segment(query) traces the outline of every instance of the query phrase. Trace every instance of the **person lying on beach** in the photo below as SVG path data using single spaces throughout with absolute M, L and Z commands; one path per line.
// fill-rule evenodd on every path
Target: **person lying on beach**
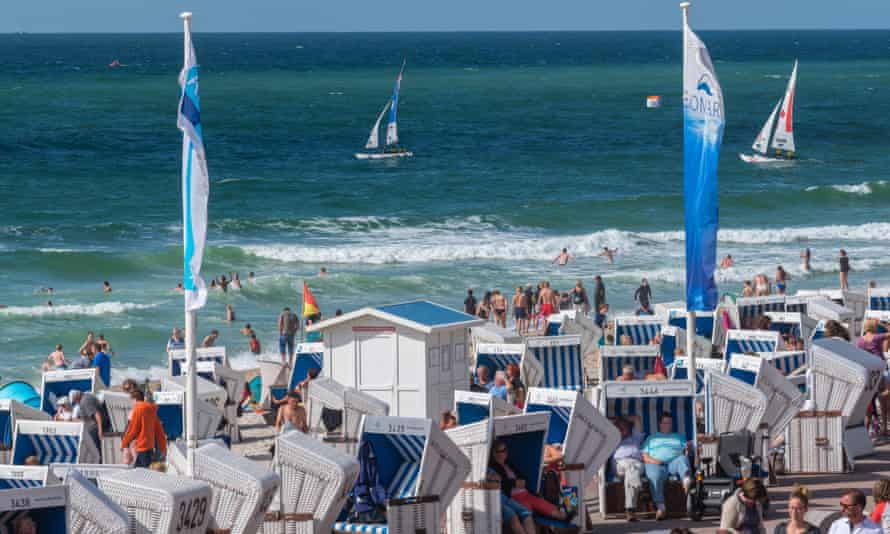
M 298 430 L 307 434 L 309 430 L 308 426 L 306 413 L 304 407 L 300 404 L 301 400 L 300 395 L 292 391 L 287 393 L 287 402 L 283 407 L 278 410 L 275 427 L 277 433 L 279 434 L 293 430 Z

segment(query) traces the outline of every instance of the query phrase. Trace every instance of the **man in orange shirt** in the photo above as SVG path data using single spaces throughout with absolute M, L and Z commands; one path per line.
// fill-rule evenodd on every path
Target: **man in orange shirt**
M 155 460 L 154 455 L 156 450 L 165 456 L 167 451 L 167 442 L 164 428 L 157 414 L 157 407 L 153 404 L 145 402 L 143 392 L 137 389 L 130 392 L 131 397 L 135 402 L 131 414 L 131 418 L 121 442 L 121 448 L 125 449 L 133 443 L 137 454 L 134 466 L 146 468 Z

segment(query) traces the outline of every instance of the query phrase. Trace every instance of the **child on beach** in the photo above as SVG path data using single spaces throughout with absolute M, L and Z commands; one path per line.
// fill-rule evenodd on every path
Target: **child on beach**
M 54 351 L 49 355 L 43 366 L 44 371 L 50 370 L 52 368 L 62 370 L 67 369 L 68 365 L 63 352 L 61 344 L 57 344 Z

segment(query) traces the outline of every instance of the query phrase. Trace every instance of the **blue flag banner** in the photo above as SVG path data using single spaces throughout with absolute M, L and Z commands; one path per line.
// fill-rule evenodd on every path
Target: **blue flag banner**
M 716 264 L 718 220 L 718 188 L 717 171 L 719 154 L 725 121 L 723 95 L 707 50 L 706 46 L 690 28 L 684 17 L 684 42 L 683 93 L 684 115 L 684 195 L 686 262 L 686 297 L 687 309 L 691 311 L 708 311 L 716 309 L 718 293 L 714 276 Z
M 182 171 L 184 260 L 183 283 L 186 310 L 197 310 L 205 305 L 207 297 L 206 287 L 200 276 L 207 225 L 207 208 L 209 193 L 209 178 L 203 144 L 198 89 L 198 67 L 190 33 L 190 14 L 185 13 L 181 16 L 184 20 L 184 63 L 179 79 L 181 94 L 178 111 L 177 126 L 183 133 L 183 164 Z

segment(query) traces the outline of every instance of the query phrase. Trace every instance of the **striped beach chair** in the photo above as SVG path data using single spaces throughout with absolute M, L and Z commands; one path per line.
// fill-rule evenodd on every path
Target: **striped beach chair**
M 673 425 L 672 431 L 682 435 L 696 447 L 697 443 L 695 408 L 696 395 L 693 385 L 688 381 L 667 380 L 659 381 L 610 382 L 603 385 L 601 392 L 600 409 L 607 418 L 636 416 L 639 420 L 638 431 L 646 437 L 658 431 L 658 419 L 661 413 L 671 413 Z M 615 481 L 608 462 L 600 474 L 600 512 L 603 517 L 624 512 L 624 502 L 610 502 L 606 496 L 613 492 L 607 491 L 607 484 L 622 484 Z M 681 482 L 672 483 L 665 487 L 666 493 L 683 491 Z M 667 502 L 669 506 L 667 511 L 669 515 L 685 515 L 685 504 L 682 510 L 671 509 L 670 504 L 674 500 L 668 497 Z M 685 503 L 685 498 L 681 498 L 681 502 Z
M 785 312 L 807 314 L 807 304 L 811 297 L 806 295 L 787 295 L 785 299 Z
M 561 448 L 563 456 L 563 466 L 561 470 L 568 486 L 574 488 L 577 493 L 579 506 L 578 513 L 573 521 L 575 525 L 583 529 L 585 525 L 581 522 L 587 517 L 584 490 L 612 454 L 620 441 L 620 434 L 615 426 L 578 392 L 538 388 L 530 388 L 525 409 L 526 413 L 545 412 L 550 414 L 546 443 Z
M 34 487 L 42 487 L 59 483 L 59 479 L 53 473 L 48 466 L 26 466 L 0 465 L 0 490 L 31 488 Z
M 610 346 L 606 345 L 600 348 L 600 370 L 599 380 L 601 384 L 606 382 L 615 380 L 622 375 L 624 365 L 630 365 L 634 367 L 636 377 L 642 379 L 653 371 L 660 351 L 659 347 L 654 345 L 626 346 Z
M 767 361 L 784 375 L 790 375 L 799 369 L 806 367 L 807 361 L 807 355 L 806 351 L 779 351 L 781 352 L 763 353 L 758 354 Z
M 724 358 L 728 360 L 731 354 L 737 353 L 756 352 L 774 352 L 778 349 L 780 336 L 779 332 L 768 330 L 729 330 L 726 335 L 725 343 L 723 352 Z
M 542 387 L 558 389 L 582 391 L 586 384 L 586 378 L 583 358 L 580 345 L 580 336 L 557 336 L 553 337 L 531 337 L 526 339 L 526 350 L 520 366 L 527 387 Z
M 0 463 L 5 464 L 9 464 L 13 441 L 16 421 L 21 420 L 48 421 L 52 419 L 46 412 L 31 407 L 12 399 L 4 399 L 0 401 Z
M 685 355 L 687 342 L 686 337 L 686 330 L 673 326 L 663 326 L 661 334 L 660 352 L 665 366 L 670 366 L 673 362 L 676 356 L 677 347 L 681 350 L 681 355 Z M 694 339 L 694 350 L 697 359 L 707 359 L 711 357 L 713 346 L 709 338 L 697 335 Z
M 771 329 L 780 333 L 780 335 L 789 335 L 796 339 L 803 339 L 807 347 L 817 326 L 818 321 L 803 313 L 791 312 L 767 312 L 765 315 L 771 319 Z
M 15 534 L 23 516 L 27 516 L 33 524 L 34 532 L 41 533 L 68 533 L 70 525 L 68 520 L 69 510 L 69 489 L 62 485 L 51 485 L 52 486 L 16 489 L 0 490 L 0 533 L 7 534 Z
M 196 378 L 197 392 L 196 394 L 198 399 L 213 405 L 224 411 L 228 398 L 228 394 L 226 389 L 220 385 L 212 381 L 198 376 Z M 161 381 L 161 390 L 167 392 L 186 392 L 188 380 L 186 376 L 181 375 L 174 377 L 164 377 Z
M 714 328 L 714 319 L 715 315 L 713 311 L 697 311 L 695 321 L 696 331 L 696 335 L 704 338 L 708 340 L 712 339 Z M 686 309 L 674 309 L 668 311 L 668 325 L 683 329 L 687 328 Z
M 564 334 L 563 325 L 574 320 L 576 315 L 575 310 L 563 310 L 547 316 L 547 326 L 545 336 L 556 336 Z
M 64 485 L 69 489 L 69 525 L 68 534 L 128 534 L 130 530 L 129 519 L 125 511 L 100 490 L 97 486 L 80 472 L 73 469 L 65 478 Z
M 492 417 L 518 414 L 522 411 L 515 406 L 501 399 L 490 394 L 456 390 L 454 394 L 454 412 L 459 425 L 471 424 Z
M 726 364 L 724 360 L 715 358 L 696 358 L 696 392 L 701 394 L 705 385 L 705 377 L 709 372 L 718 373 L 725 373 L 726 369 Z M 684 356 L 676 357 L 674 362 L 668 369 L 668 377 L 673 380 L 689 380 L 688 358 Z
M 334 523 L 333 531 L 338 533 L 363 532 L 390 534 L 412 534 L 419 529 L 429 532 L 438 532 L 440 521 L 445 510 L 457 493 L 471 470 L 470 461 L 446 435 L 428 419 L 395 417 L 366 416 L 363 421 L 359 449 L 368 443 L 376 456 L 380 483 L 386 488 L 388 498 L 387 505 L 387 523 L 382 525 L 341 522 Z
M 886 287 L 882 288 L 868 288 L 867 298 L 868 302 L 868 310 L 881 311 L 890 311 L 890 288 Z
M 315 342 L 313 343 L 301 343 L 297 345 L 295 355 L 294 361 L 289 380 L 289 389 L 293 389 L 308 376 L 309 371 L 314 368 L 320 372 L 323 368 L 324 354 L 324 342 Z
M 154 402 L 157 408 L 157 414 L 164 428 L 168 440 L 176 440 L 185 436 L 186 417 L 185 400 L 185 392 L 179 391 L 160 391 L 153 394 Z M 223 417 L 223 411 L 216 406 L 199 399 L 196 406 L 197 426 L 196 431 L 198 440 L 214 437 Z
M 514 364 L 520 367 L 525 349 L 525 344 L 501 344 L 481 343 L 476 346 L 476 359 L 474 371 L 480 367 L 486 367 L 489 371 L 489 377 L 492 379 L 496 371 L 505 371 L 508 365 Z
M 225 346 L 217 346 L 213 347 L 201 347 L 195 349 L 196 355 L 196 362 L 207 361 L 211 361 L 227 367 L 228 365 Z M 171 376 L 180 376 L 186 366 L 186 351 L 183 349 L 177 349 L 168 352 L 168 374 Z
M 52 416 L 58 411 L 56 403 L 59 398 L 67 397 L 72 390 L 94 393 L 105 387 L 95 368 L 90 369 L 58 370 L 44 372 L 42 376 L 41 399 L 41 407 L 43 411 Z
M 663 320 L 655 316 L 622 316 L 614 318 L 614 345 L 621 345 L 621 340 L 626 334 L 631 340 L 633 345 L 648 345 L 661 331 L 663 324 Z
M 332 446 L 348 454 L 356 454 L 362 419 L 364 415 L 384 416 L 389 414 L 389 406 L 384 402 L 369 394 L 341 384 L 328 377 L 319 377 L 311 382 L 305 402 L 310 434 Z
M 773 296 L 749 297 L 741 297 L 736 300 L 735 304 L 738 311 L 739 324 L 739 328 L 745 330 L 755 329 L 758 321 L 767 312 L 781 312 L 785 311 L 785 295 L 775 295 Z
M 52 463 L 100 463 L 99 451 L 92 439 L 84 433 L 83 424 L 78 422 L 32 421 L 16 421 L 11 463 L 15 465 L 23 465 L 30 456 L 35 456 L 39 465 L 48 465 Z

